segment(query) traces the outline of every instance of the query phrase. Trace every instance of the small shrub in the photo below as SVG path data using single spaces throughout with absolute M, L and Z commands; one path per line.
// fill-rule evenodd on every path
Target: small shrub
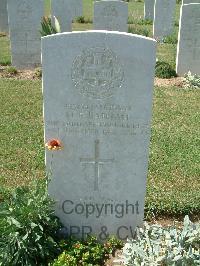
M 156 266 L 160 265 L 165 266 L 182 266 L 180 265 L 191 266 L 200 265 L 200 224 L 194 224 L 190 221 L 187 215 L 184 220 L 184 226 L 182 230 L 171 227 L 169 228 L 164 228 L 158 225 L 149 225 L 145 222 L 144 228 L 137 229 L 136 234 L 136 239 L 132 240 L 128 240 L 123 249 L 123 255 L 122 260 L 125 265 L 130 265 L 140 266 L 138 265 L 150 266 L 148 265 Z
M 49 17 L 45 17 L 45 15 L 42 19 L 41 24 L 41 28 L 40 32 L 41 36 L 45 36 L 54 34 L 62 32 L 61 31 L 59 22 L 55 16 L 54 17 L 55 26 L 53 26 L 53 23 L 51 18 Z
M 174 34 L 164 37 L 163 42 L 169 44 L 177 44 L 178 41 L 177 36 L 176 34 Z
M 176 77 L 177 75 L 176 76 L 176 71 L 173 69 L 169 63 L 162 61 L 157 61 L 156 64 L 155 72 L 155 76 L 159 78 L 165 78 L 163 79 L 167 78 Z
M 15 67 L 11 66 L 9 67 L 4 70 L 6 74 L 12 75 L 16 75 L 18 72 L 18 71 Z
M 80 241 L 72 238 L 64 241 L 61 241 L 61 248 L 65 251 L 58 257 L 57 261 L 56 259 L 52 265 L 53 266 L 73 266 L 77 265 L 81 266 L 98 265 L 104 265 L 105 260 L 109 258 L 109 254 L 114 254 L 114 253 L 117 249 L 122 248 L 122 242 L 113 237 L 111 238 L 104 244 L 98 242 L 96 237 L 92 237 L 90 236 L 89 238 L 84 241 Z
M 185 88 L 194 89 L 199 89 L 200 87 L 200 75 L 194 74 L 196 75 L 192 75 L 190 71 L 184 76 L 184 86 Z
M 59 255 L 58 259 L 51 265 L 55 266 L 77 266 L 77 262 L 76 258 L 68 254 L 67 252 L 64 252 L 60 255 Z
M 153 23 L 153 21 L 149 19 L 136 19 L 132 17 L 129 17 L 128 20 L 128 24 L 132 24 L 143 25 L 152 25 Z
M 42 69 L 40 68 L 36 68 L 34 72 L 34 77 L 39 78 L 43 77 L 42 76 Z
M 17 188 L 13 194 L 7 199 L 0 203 L 0 265 L 11 265 L 20 266 L 45 265 L 49 260 L 54 259 L 60 250 L 56 240 L 56 232 L 60 226 L 57 218 L 53 214 L 53 202 L 49 197 L 47 191 L 47 185 L 44 179 L 34 183 L 34 185 L 30 187 L 23 187 Z
M 86 24 L 94 22 L 89 18 L 87 18 L 83 16 L 80 16 L 75 18 L 75 22 L 79 23 L 83 23 L 81 24 L 85 23 Z
M 134 27 L 129 25 L 128 30 L 129 33 L 140 35 L 148 37 L 150 32 L 149 30 L 144 28 Z
M 75 21 L 78 23 L 85 23 L 85 19 L 84 16 L 79 16 L 75 18 Z
M 9 60 L 2 60 L 1 62 L 0 60 L 0 65 L 5 66 L 7 66 L 11 64 L 11 61 Z

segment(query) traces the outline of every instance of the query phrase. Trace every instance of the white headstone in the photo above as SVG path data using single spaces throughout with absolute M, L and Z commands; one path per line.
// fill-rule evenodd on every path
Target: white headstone
M 0 0 L 0 32 L 7 32 L 9 31 L 8 26 L 8 21 L 7 6 L 7 0 Z
M 177 54 L 176 70 L 178 75 L 182 76 L 190 71 L 194 74 L 200 75 L 200 3 L 190 3 L 192 4 L 183 5 L 181 8 L 179 35 L 178 39 Z
M 154 18 L 154 8 L 155 0 L 145 0 L 144 5 L 144 19 L 146 19 L 153 20 Z
M 152 94 L 155 60 L 156 42 L 149 38 L 125 33 L 102 31 L 87 31 L 60 34 L 44 37 L 42 41 L 43 76 L 45 143 L 57 138 L 61 145 L 62 149 L 57 151 L 46 150 L 46 166 L 50 176 L 49 193 L 57 201 L 56 208 L 56 214 L 61 220 L 67 229 L 69 234 L 81 237 L 88 233 L 97 234 L 102 241 L 110 235 L 116 235 L 123 240 L 132 235 L 136 226 L 142 224 L 144 211 L 144 204 L 148 163 L 148 152 L 150 137 L 150 127 L 152 103 Z
M 200 3 L 200 0 L 182 0 L 182 4 L 196 3 Z
M 176 0 L 155 0 L 154 17 L 153 34 L 154 38 L 158 40 L 162 40 L 165 37 L 172 34 L 173 33 L 174 19 L 175 12 Z
M 110 0 L 104 0 L 102 1 L 98 1 L 94 3 L 94 29 L 97 30 L 102 30 L 117 31 L 126 32 L 128 31 L 128 27 L 127 23 L 128 19 L 128 4 L 122 1 Z
M 76 17 L 84 15 L 83 14 L 83 0 L 75 0 L 77 1 L 73 0 L 68 0 L 70 4 L 72 12 L 72 19 Z
M 41 19 L 44 13 L 44 5 L 43 0 L 22 0 L 18 1 L 14 0 L 8 0 L 8 11 L 10 32 L 11 50 L 12 64 L 18 68 L 31 68 L 40 65 L 41 61 L 41 38 L 40 34 L 41 24 Z
M 60 24 L 62 33 L 63 32 L 67 32 L 72 31 L 72 22 L 73 18 L 78 17 L 76 16 L 81 16 L 83 12 L 82 10 L 83 8 L 82 0 L 51 0 L 51 14 L 57 18 Z

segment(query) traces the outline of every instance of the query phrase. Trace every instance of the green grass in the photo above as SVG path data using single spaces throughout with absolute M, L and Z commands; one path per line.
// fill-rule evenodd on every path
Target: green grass
M 156 88 L 154 98 L 154 106 L 150 155 L 147 205 L 154 213 L 161 214 L 184 214 L 192 212 L 199 213 L 200 209 L 200 157 L 199 148 L 200 144 L 199 133 L 199 122 L 200 124 L 199 110 L 200 92 L 197 90 L 188 90 L 173 87 L 171 88 Z
M 147 201 L 146 205 L 147 209 L 156 214 L 161 214 L 178 215 L 186 213 L 198 213 L 200 209 L 200 179 L 199 175 L 200 171 L 200 160 L 198 132 L 200 119 L 198 115 L 198 104 L 200 100 L 200 94 L 198 90 L 187 90 L 175 88 L 155 88 L 152 130 L 152 139 L 151 143 L 149 172 Z M 1 172 L 0 187 L 5 186 L 11 188 L 26 183 L 35 178 L 44 176 L 44 154 L 43 133 L 42 104 L 41 81 L 21 81 L 4 79 L 0 79 L 1 103 L 0 101 L 1 123 L 1 147 L 0 151 L 1 163 Z
M 42 113 L 42 109 L 41 86 L 40 82 L 22 81 L 0 79 L 0 85 L 1 95 L 0 99 L 1 121 L 1 129 L 0 133 L 1 147 L 0 152 L 1 164 L 1 178 L 0 183 L 2 183 L 9 187 L 16 187 L 16 186 L 27 182 L 36 177 L 43 176 L 44 162 L 43 136 Z
M 4 36 L 0 37 L 0 64 L 7 65 L 11 63 L 10 49 L 9 45 L 9 41 L 8 37 Z

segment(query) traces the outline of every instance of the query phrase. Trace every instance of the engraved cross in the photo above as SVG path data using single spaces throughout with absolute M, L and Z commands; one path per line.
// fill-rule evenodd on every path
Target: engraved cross
M 86 164 L 92 164 L 94 165 L 95 177 L 94 186 L 94 190 L 97 191 L 99 190 L 99 186 L 100 172 L 100 165 L 107 164 L 105 163 L 110 163 L 114 162 L 114 159 L 101 159 L 100 156 L 100 150 L 99 146 L 100 142 L 99 140 L 95 140 L 95 154 L 94 158 L 80 158 L 80 162 Z

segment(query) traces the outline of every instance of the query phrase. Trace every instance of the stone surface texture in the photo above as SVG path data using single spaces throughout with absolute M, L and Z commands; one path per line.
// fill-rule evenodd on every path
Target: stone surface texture
M 200 0 L 182 0 L 182 4 L 196 3 L 200 3 Z
M 173 32 L 174 22 L 175 10 L 176 4 L 176 0 L 155 0 L 154 15 L 153 34 L 154 38 L 157 40 L 161 40 L 166 36 L 171 35 Z
M 176 70 L 178 75 L 182 76 L 190 71 L 194 74 L 200 75 L 200 3 L 192 3 L 181 6 L 181 10 L 179 26 L 180 25 L 179 31 L 177 51 Z
M 9 30 L 8 25 L 8 21 L 7 6 L 7 0 L 0 0 L 0 32 L 6 32 L 6 34 Z
M 56 16 L 60 24 L 62 33 L 63 32 L 68 32 L 72 31 L 72 21 L 75 17 L 80 16 L 82 15 L 83 11 L 82 12 L 83 8 L 82 0 L 51 0 L 51 12 L 52 16 Z
M 145 0 L 144 5 L 144 19 L 147 19 L 154 20 L 154 8 L 155 0 Z
M 128 3 L 126 3 L 122 1 L 113 0 L 113 1 L 104 0 L 102 1 L 98 1 L 94 2 L 94 29 L 97 30 L 103 30 L 116 31 L 127 32 L 128 30 L 128 23 L 127 25 L 128 17 Z
M 64 33 L 42 38 L 44 114 L 45 130 L 45 143 L 56 138 L 61 143 L 62 149 L 57 151 L 46 150 L 46 167 L 51 179 L 49 186 L 49 193 L 56 201 L 56 214 L 66 227 L 69 234 L 82 237 L 89 233 L 97 234 L 100 239 L 104 240 L 110 235 L 117 235 L 120 239 L 125 239 L 133 234 L 135 227 L 142 224 L 144 212 L 144 204 L 148 163 L 148 153 L 150 138 L 150 127 L 152 104 L 152 95 L 155 59 L 156 42 L 152 39 L 136 35 L 124 33 L 103 31 L 89 31 L 83 32 Z
M 39 32 L 41 28 L 40 23 L 41 23 L 41 19 L 44 13 L 44 5 L 43 0 L 22 0 L 18 1 L 14 0 L 8 0 L 8 10 L 10 33 L 11 49 L 12 65 L 18 68 L 30 68 L 35 67 L 40 65 L 41 61 L 41 37 Z

